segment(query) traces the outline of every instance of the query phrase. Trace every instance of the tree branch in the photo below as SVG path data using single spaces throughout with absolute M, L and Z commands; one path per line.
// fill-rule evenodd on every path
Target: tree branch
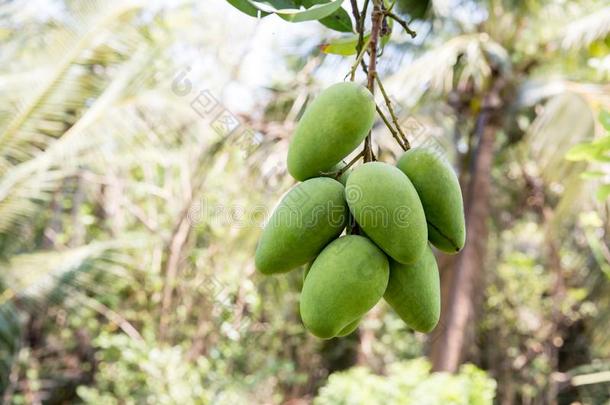
M 391 18 L 403 27 L 403 28 L 412 38 L 416 38 L 417 33 L 409 27 L 407 22 L 399 16 L 388 10 L 384 12 L 384 15 Z
M 406 136 L 399 125 L 397 117 L 392 106 L 391 100 L 386 92 L 384 87 L 381 81 L 376 74 L 375 77 L 377 83 L 384 98 L 385 103 L 391 116 L 393 122 L 403 142 L 402 146 L 405 151 L 411 148 L 410 144 Z
M 381 0 L 373 0 L 373 9 L 371 18 L 372 20 L 371 37 L 369 47 L 369 54 L 370 58 L 368 63 L 367 86 L 372 95 L 374 94 L 376 70 L 377 64 L 377 50 L 381 27 L 382 26 L 383 12 L 381 6 Z M 371 147 L 371 133 L 370 131 L 365 140 L 364 150 L 363 153 L 365 162 L 369 162 L 373 160 L 373 155 Z

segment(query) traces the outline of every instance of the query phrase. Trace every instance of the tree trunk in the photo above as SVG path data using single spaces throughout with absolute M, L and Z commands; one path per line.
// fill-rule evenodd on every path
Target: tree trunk
M 480 300 L 482 288 L 477 288 L 480 284 L 485 256 L 487 236 L 487 220 L 489 216 L 490 204 L 491 173 L 494 150 L 495 126 L 489 123 L 488 111 L 482 111 L 479 122 L 480 141 L 473 160 L 473 168 L 465 197 L 465 208 L 467 235 L 464 250 L 457 256 L 447 260 L 441 275 L 442 314 L 438 325 L 430 339 L 430 357 L 435 371 L 443 371 L 456 372 L 463 359 L 466 350 L 474 336 L 474 321 L 477 304 Z

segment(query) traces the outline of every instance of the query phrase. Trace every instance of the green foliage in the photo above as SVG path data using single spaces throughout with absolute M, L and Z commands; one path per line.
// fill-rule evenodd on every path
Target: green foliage
M 459 373 L 454 375 L 443 373 L 431 373 L 429 363 L 423 358 L 389 365 L 387 373 L 383 376 L 374 374 L 365 368 L 357 367 L 345 372 L 333 374 L 314 401 L 314 405 L 352 405 L 364 403 L 374 405 L 422 404 L 433 405 L 449 404 L 454 405 L 489 405 L 493 403 L 495 392 L 496 382 L 487 376 L 485 372 L 472 365 L 466 365 L 462 366 Z
M 421 19 L 425 18 L 428 12 L 431 7 L 431 0 L 396 0 L 396 8 L 399 13 L 407 15 L 414 19 Z
M 110 405 L 143 403 L 168 404 L 211 404 L 212 393 L 206 390 L 206 377 L 209 373 L 210 364 L 203 358 L 194 363 L 186 361 L 184 352 L 178 347 L 159 347 L 121 335 L 104 333 L 96 338 L 94 343 L 98 350 L 98 359 L 100 366 L 97 374 L 95 387 L 79 386 L 77 393 L 84 403 Z
M 591 179 L 600 178 L 610 174 L 608 170 L 610 162 L 610 112 L 602 110 L 599 115 L 599 121 L 608 134 L 606 136 L 587 142 L 580 143 L 569 150 L 566 155 L 566 159 L 572 161 L 584 161 L 593 165 L 598 165 L 607 170 L 597 170 L 584 172 L 581 176 L 586 179 Z M 598 186 L 597 195 L 597 199 L 601 202 L 606 201 L 610 195 L 610 183 L 604 182 Z
M 349 56 L 357 54 L 357 47 L 359 40 L 359 35 L 351 35 L 334 39 L 332 39 L 324 44 L 319 48 L 326 54 L 334 54 L 344 56 Z M 367 49 L 366 48 L 370 40 L 370 33 L 363 34 L 363 49 Z
M 286 21 L 293 22 L 300 22 L 316 20 L 327 27 L 336 31 L 343 32 L 350 32 L 353 30 L 351 18 L 347 12 L 341 8 L 343 0 L 263 0 L 227 0 L 227 2 L 239 10 L 248 15 L 254 17 L 264 17 L 270 14 L 275 14 Z M 299 9 L 303 5 L 306 9 Z

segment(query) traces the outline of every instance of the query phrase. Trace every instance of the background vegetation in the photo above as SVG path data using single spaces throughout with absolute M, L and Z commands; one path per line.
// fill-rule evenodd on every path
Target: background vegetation
M 252 257 L 260 227 L 272 203 L 293 184 L 285 169 L 286 146 L 296 120 L 311 97 L 327 85 L 344 79 L 354 59 L 324 53 L 319 46 L 340 35 L 315 22 L 291 24 L 271 15 L 257 22 L 221 0 L 191 1 L 10 1 L 0 3 L 0 390 L 4 403 L 184 404 L 215 403 L 419 404 L 556 403 L 602 404 L 610 402 L 610 86 L 610 9 L 604 1 L 521 0 L 435 0 L 427 16 L 410 24 L 419 33 L 414 40 L 396 25 L 377 67 L 412 144 L 432 143 L 443 148 L 458 170 L 465 195 L 469 235 L 466 248 L 458 257 L 442 258 L 443 314 L 439 327 L 429 336 L 411 332 L 383 302 L 378 305 L 356 332 L 346 338 L 321 341 L 306 333 L 297 314 L 301 272 L 270 278 L 255 274 Z M 375 152 L 382 161 L 401 152 L 381 122 L 374 129 Z

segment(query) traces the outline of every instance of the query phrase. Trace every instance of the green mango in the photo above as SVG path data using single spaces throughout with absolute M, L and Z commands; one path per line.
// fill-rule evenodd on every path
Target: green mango
M 351 212 L 361 229 L 383 250 L 396 261 L 403 263 L 411 263 L 416 261 L 423 252 L 427 244 L 428 232 L 423 208 L 416 191 L 408 177 L 394 166 L 379 162 L 371 162 L 360 166 L 353 171 L 348 179 L 346 189 L 346 199 Z
M 390 277 L 384 298 L 408 326 L 418 331 L 426 333 L 434 329 L 439 320 L 441 307 L 440 298 L 440 282 L 437 262 L 430 247 L 426 247 L 425 251 L 417 262 L 407 265 L 392 261 L 390 265 Z
M 302 181 L 312 177 L 316 177 L 325 172 L 330 172 L 335 165 L 357 148 L 367 135 L 374 123 L 376 110 L 373 95 L 364 87 L 350 81 L 333 85 L 322 92 L 307 108 L 297 126 L 288 151 L 288 170 L 295 179 Z
M 255 255 L 256 269 L 265 274 L 281 273 L 289 271 L 310 261 L 332 240 L 339 236 L 346 225 L 348 217 L 348 212 L 344 197 L 344 188 L 342 184 L 330 178 L 313 178 L 297 185 L 284 197 L 274 212 L 262 233 Z
M 424 209 L 428 226 L 428 236 L 431 243 L 441 251 L 454 254 L 460 251 L 465 243 L 466 234 L 463 201 L 459 182 L 453 168 L 440 156 L 430 149 L 420 147 L 408 150 L 398 161 L 397 165 L 408 177 L 417 191 Z
M 358 327 L 360 323 L 362 318 L 358 318 L 357 320 L 348 325 L 339 332 L 336 337 L 343 337 L 348 335 L 355 331 Z
M 335 337 L 342 333 L 348 333 L 353 324 L 375 305 L 383 295 L 387 286 L 389 275 L 389 263 L 384 253 L 367 238 L 357 235 L 347 235 L 331 242 L 319 255 L 313 263 L 303 285 L 300 303 L 301 318 L 307 329 L 314 335 L 324 339 Z

